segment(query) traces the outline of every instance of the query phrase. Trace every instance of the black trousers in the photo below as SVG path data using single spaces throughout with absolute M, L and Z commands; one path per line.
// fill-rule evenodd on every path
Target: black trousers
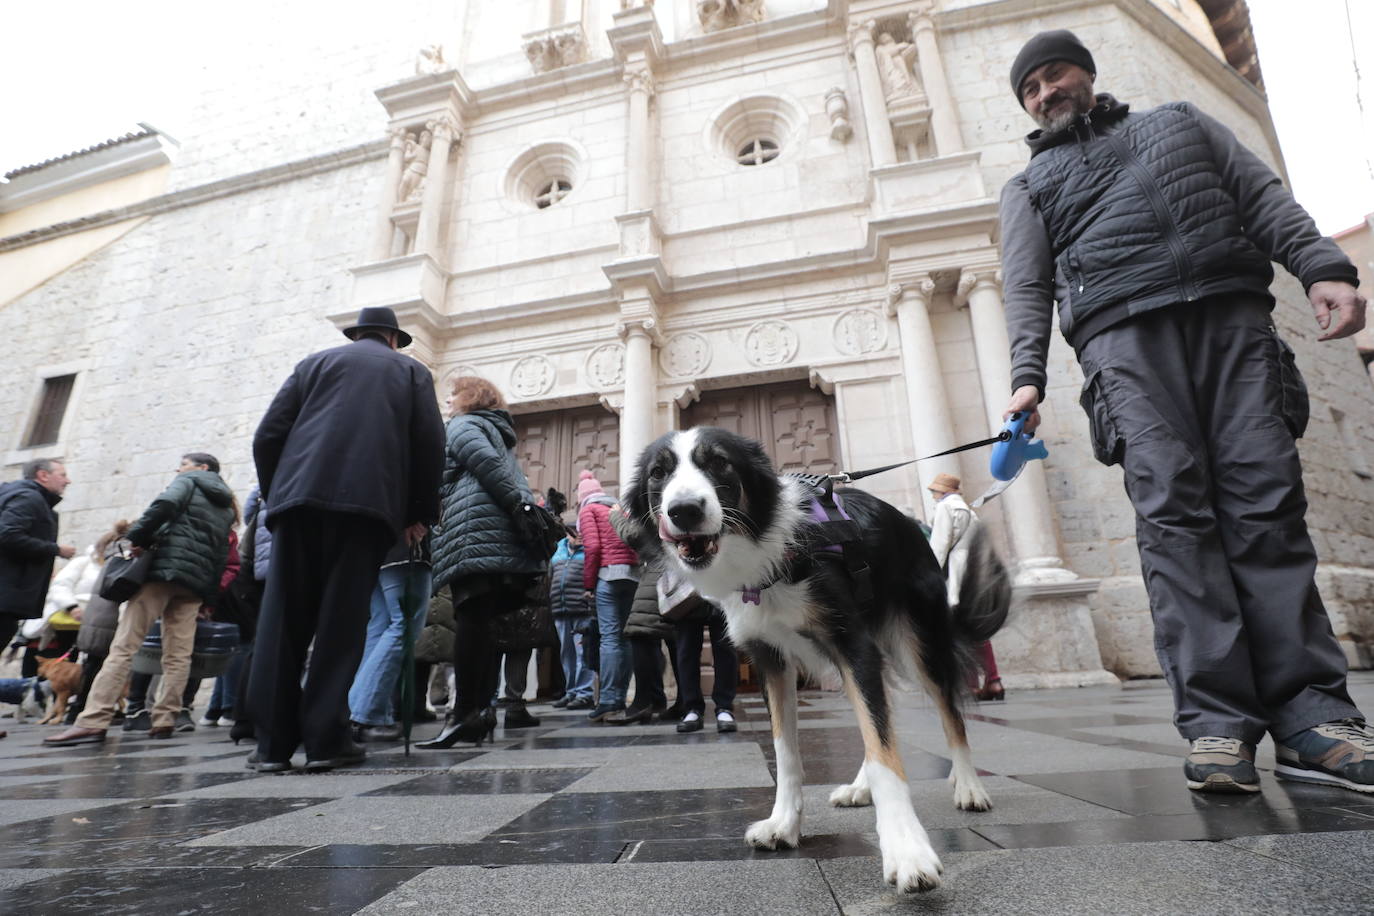
M 685 712 L 704 713 L 705 704 L 700 681 L 700 658 L 703 645 L 703 629 L 710 630 L 714 675 L 712 701 L 716 710 L 732 710 L 738 686 L 739 668 L 737 653 L 726 632 L 726 621 L 722 611 L 713 608 L 707 621 L 678 621 L 677 626 L 678 685 Z
M 628 641 L 631 649 L 635 690 L 634 699 L 630 706 L 635 710 L 646 708 L 663 709 L 668 705 L 663 683 L 663 646 L 665 641 L 656 637 L 629 637 Z M 676 651 L 676 640 L 668 644 L 668 655 L 676 681 L 680 666 Z M 682 681 L 678 680 L 680 696 Z
M 1078 352 L 1086 380 L 1082 402 L 1091 422 L 1094 448 L 1100 461 L 1123 464 L 1126 491 L 1137 513 L 1137 543 L 1154 621 L 1156 651 L 1176 704 L 1175 724 L 1184 739 L 1221 735 L 1255 743 L 1269 730 L 1277 740 L 1329 720 L 1360 716 L 1346 689 L 1346 663 L 1313 580 L 1318 560 L 1303 517 L 1307 508 L 1294 432 L 1305 423 L 1305 404 L 1294 396 L 1292 368 L 1284 362 L 1266 303 L 1221 297 L 1144 314 L 1093 336 Z
M 0 615 L 0 654 L 8 649 L 11 642 L 17 633 L 23 621 L 19 618 L 6 615 Z
M 347 695 L 364 650 L 371 595 L 387 551 L 397 537 L 384 523 L 363 516 L 305 508 L 284 511 L 273 520 L 273 553 L 261 609 L 248 687 L 249 714 L 256 731 L 260 758 L 265 761 L 287 761 L 302 743 L 308 759 L 328 759 L 349 744 L 349 713 Z M 314 649 L 309 670 L 302 686 L 302 670 L 313 639 Z

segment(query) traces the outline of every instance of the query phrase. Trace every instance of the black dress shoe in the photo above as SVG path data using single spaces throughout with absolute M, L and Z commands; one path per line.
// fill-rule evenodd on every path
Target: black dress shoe
M 334 769 L 357 765 L 366 759 L 366 752 L 364 748 L 351 742 L 334 755 L 325 758 L 313 759 L 307 759 L 303 769 L 307 772 L 325 772 Z
M 382 743 L 399 741 L 402 737 L 400 724 L 382 725 L 358 725 L 354 726 L 352 730 L 352 738 L 355 743 Z
M 539 726 L 540 720 L 528 712 L 527 708 L 521 706 L 509 708 L 506 712 L 504 718 L 504 728 L 513 729 Z
M 283 773 L 292 770 L 292 765 L 290 761 L 261 761 L 252 766 L 260 773 Z

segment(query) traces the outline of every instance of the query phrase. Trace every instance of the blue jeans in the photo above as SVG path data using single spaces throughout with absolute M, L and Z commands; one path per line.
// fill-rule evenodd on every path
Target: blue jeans
M 37 683 L 37 678 L 0 678 L 0 703 L 19 704 L 25 692 L 31 689 Z M 0 646 L 1 650 L 5 646 Z
M 390 725 L 395 723 L 395 713 L 392 702 L 393 692 L 400 674 L 405 622 L 402 606 L 408 576 L 413 576 L 412 601 L 420 599 L 411 626 L 411 641 L 417 638 L 424 625 L 433 572 L 427 567 L 393 566 L 382 569 L 372 594 L 364 655 L 348 695 L 351 720 L 364 725 Z
M 583 635 L 573 630 L 579 618 L 570 616 L 557 616 L 555 622 L 560 642 L 560 658 L 566 682 L 565 696 L 573 699 L 590 698 L 593 693 L 593 671 L 586 666 L 583 644 Z
M 600 674 L 601 678 L 600 705 L 624 708 L 626 702 L 626 695 L 633 668 L 628 641 L 624 634 L 624 626 L 628 618 L 638 584 L 635 580 L 623 579 L 611 581 L 598 580 L 595 594 L 598 623 L 600 630 Z
M 224 673 L 217 678 L 212 693 L 205 715 L 227 718 L 232 716 L 237 699 L 244 661 L 252 647 L 251 643 L 245 644 L 241 641 L 234 652 Z

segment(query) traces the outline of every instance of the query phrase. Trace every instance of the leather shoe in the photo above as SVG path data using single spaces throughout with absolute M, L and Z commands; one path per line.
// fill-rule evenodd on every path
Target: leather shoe
M 59 734 L 45 738 L 41 741 L 44 747 L 65 747 L 89 744 L 104 744 L 107 732 L 103 729 L 91 729 L 74 726 Z
M 352 736 L 355 743 L 382 743 L 399 741 L 402 737 L 400 724 L 382 725 L 370 725 L 356 724 L 352 730 Z
M 307 772 L 325 772 L 334 769 L 357 765 L 366 759 L 366 752 L 364 748 L 350 742 L 337 753 L 327 758 L 313 759 L 307 759 L 303 769 Z
M 289 761 L 260 761 L 252 766 L 260 773 L 282 773 L 290 771 L 293 764 Z
M 514 729 L 538 726 L 541 720 L 529 713 L 524 706 L 508 708 L 504 717 L 504 729 Z
M 156 726 L 149 729 L 147 737 L 151 739 L 170 739 L 173 734 L 173 726 Z

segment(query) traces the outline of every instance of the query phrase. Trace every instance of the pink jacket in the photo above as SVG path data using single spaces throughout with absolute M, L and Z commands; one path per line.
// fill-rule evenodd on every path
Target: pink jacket
M 579 512 L 579 532 L 583 541 L 585 556 L 583 575 L 584 587 L 592 591 L 596 586 L 598 570 L 603 567 L 620 564 L 636 565 L 640 562 L 636 553 L 615 532 L 609 521 L 610 506 L 596 501 L 584 503 Z

